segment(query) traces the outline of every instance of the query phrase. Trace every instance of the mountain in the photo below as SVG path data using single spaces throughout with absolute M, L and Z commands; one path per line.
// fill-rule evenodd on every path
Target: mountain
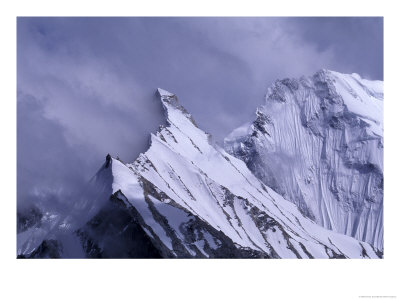
M 225 139 L 224 146 L 227 152 L 244 161 L 257 178 L 300 208 L 303 214 L 314 220 L 325 228 L 348 235 L 369 243 L 381 250 L 383 249 L 383 82 L 363 79 L 357 74 L 344 74 L 322 69 L 313 76 L 296 79 L 278 80 L 269 88 L 263 105 L 257 109 L 255 120 L 236 129 Z
M 382 252 L 365 242 L 325 229 L 303 215 L 294 204 L 286 200 L 254 176 L 244 162 L 230 155 L 212 142 L 211 136 L 198 128 L 193 118 L 178 101 L 174 94 L 158 89 L 166 117 L 166 125 L 161 125 L 156 134 L 152 134 L 150 148 L 132 163 L 125 163 L 108 155 L 106 161 L 90 182 L 83 198 L 77 202 L 75 218 L 66 217 L 57 223 L 58 228 L 69 228 L 74 241 L 78 241 L 85 257 L 102 257 L 227 258 L 382 258 Z M 66 257 L 65 247 L 55 234 L 36 241 L 36 245 L 19 242 L 18 252 L 21 257 L 40 257 L 41 253 L 46 257 L 55 252 L 59 257 Z

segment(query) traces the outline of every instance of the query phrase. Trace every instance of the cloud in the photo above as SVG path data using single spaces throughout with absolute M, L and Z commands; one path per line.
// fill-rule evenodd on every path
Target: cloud
M 318 51 L 323 51 L 328 48 L 332 52 L 335 70 L 346 73 L 358 73 L 364 77 L 375 80 L 383 80 L 383 17 L 348 17 L 324 18 L 320 18 L 306 18 L 302 19 L 298 18 L 288 19 L 288 30 L 300 37 L 304 42 L 315 46 Z
M 18 105 L 17 116 L 18 120 L 17 133 L 17 163 L 18 205 L 19 209 L 28 208 L 33 202 L 36 206 L 49 208 L 52 205 L 56 206 L 61 203 L 67 198 L 74 194 L 74 191 L 82 188 L 86 180 L 85 172 L 90 164 L 92 158 L 86 159 L 79 154 L 86 151 L 80 147 L 71 148 L 66 141 L 64 134 L 65 130 L 61 125 L 54 121 L 45 118 L 43 108 L 45 103 L 30 95 L 18 93 Z

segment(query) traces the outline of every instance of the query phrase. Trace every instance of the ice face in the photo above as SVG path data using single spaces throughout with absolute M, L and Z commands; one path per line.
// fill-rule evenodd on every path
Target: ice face
M 349 75 L 326 70 L 322 70 L 311 77 L 303 77 L 299 79 L 286 79 L 277 81 L 268 91 L 265 104 L 257 110 L 257 117 L 247 130 L 237 130 L 225 140 L 225 147 L 228 152 L 243 160 L 258 178 L 298 206 L 302 212 L 326 228 L 349 235 L 372 244 L 381 250 L 383 246 L 383 82 L 362 79 L 358 74 Z M 237 132 L 246 133 L 241 135 Z

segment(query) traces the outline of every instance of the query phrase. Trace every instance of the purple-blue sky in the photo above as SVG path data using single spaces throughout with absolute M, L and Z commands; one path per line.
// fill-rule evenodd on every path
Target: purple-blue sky
M 355 72 L 368 79 L 383 79 L 383 18 L 17 18 L 17 174 L 18 204 L 36 203 L 57 207 L 64 204 L 80 190 L 101 165 L 107 152 L 126 161 L 134 161 L 139 153 L 146 150 L 150 132 L 154 132 L 163 121 L 161 105 L 154 94 L 157 86 L 177 94 L 181 102 L 194 117 L 201 128 L 213 134 L 215 140 L 220 141 L 233 129 L 252 118 L 256 107 L 261 104 L 268 86 L 276 79 L 309 75 L 322 68 L 348 73 Z

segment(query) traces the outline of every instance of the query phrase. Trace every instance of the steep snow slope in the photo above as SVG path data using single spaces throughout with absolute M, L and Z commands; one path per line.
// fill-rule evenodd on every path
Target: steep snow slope
M 267 185 L 297 205 L 303 213 L 313 219 L 322 226 L 372 244 L 383 250 L 383 82 L 366 80 L 355 74 L 348 75 L 322 69 L 312 77 L 278 80 L 267 92 L 265 104 L 257 109 L 255 121 L 244 125 L 233 131 L 225 140 L 225 149 L 234 156 L 243 160 L 252 172 Z

